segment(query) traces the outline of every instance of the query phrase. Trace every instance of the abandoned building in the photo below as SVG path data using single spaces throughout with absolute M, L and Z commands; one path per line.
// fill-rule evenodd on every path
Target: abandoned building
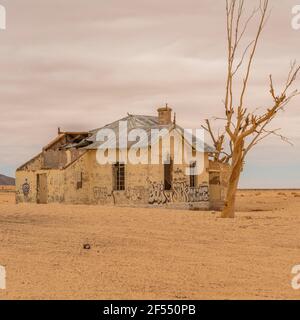
M 97 151 L 101 143 L 97 139 L 97 134 L 100 129 L 112 129 L 118 137 L 120 121 L 126 121 L 128 125 L 128 131 L 138 128 L 144 129 L 149 135 L 150 129 L 166 129 L 171 133 L 175 133 L 175 139 L 181 144 L 185 138 L 182 133 L 182 128 L 177 125 L 176 120 L 172 116 L 172 109 L 167 106 L 159 108 L 157 116 L 145 116 L 128 114 L 126 117 L 100 128 L 87 132 L 62 132 L 59 128 L 57 137 L 42 149 L 40 153 L 16 170 L 16 203 L 26 202 L 43 204 L 53 203 L 115 205 L 124 206 L 162 206 L 175 208 L 200 209 L 217 209 L 222 207 L 226 189 L 226 181 L 227 169 L 222 165 L 210 159 L 214 149 L 203 142 L 202 156 L 204 169 L 198 174 L 186 174 L 187 170 L 191 169 L 196 163 L 187 163 L 178 164 L 173 161 L 174 149 L 169 154 L 170 161 L 164 162 L 161 154 L 159 155 L 160 163 L 134 164 L 117 160 L 113 163 L 99 164 L 97 157 Z M 149 137 L 144 147 L 150 150 L 154 146 Z M 161 141 L 159 141 L 159 149 L 161 153 Z

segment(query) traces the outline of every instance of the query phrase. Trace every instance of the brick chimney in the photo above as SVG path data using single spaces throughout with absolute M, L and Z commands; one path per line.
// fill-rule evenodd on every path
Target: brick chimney
M 159 123 L 161 125 L 167 125 L 172 123 L 172 119 L 171 118 L 172 114 L 172 110 L 169 106 L 168 108 L 168 104 L 165 105 L 167 106 L 162 107 L 158 109 L 157 108 L 158 113 Z

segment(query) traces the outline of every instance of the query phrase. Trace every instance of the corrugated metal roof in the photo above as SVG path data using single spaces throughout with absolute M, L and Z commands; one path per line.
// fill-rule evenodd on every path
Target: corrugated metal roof
M 88 138 L 84 139 L 75 145 L 73 144 L 67 147 L 74 147 L 88 149 L 97 149 L 104 143 L 101 141 L 97 141 L 97 135 L 101 129 L 110 129 L 114 134 L 105 141 L 107 147 L 115 148 L 115 145 L 119 146 L 119 138 L 129 134 L 133 129 L 142 129 L 146 132 L 146 136 L 142 137 L 140 141 L 140 148 L 146 147 L 152 144 L 157 142 L 153 137 L 151 142 L 151 131 L 154 129 L 162 130 L 160 129 L 167 129 L 166 133 L 173 129 L 174 129 L 183 136 L 184 129 L 177 125 L 172 124 L 168 125 L 159 125 L 158 117 L 154 116 L 134 115 L 128 114 L 128 116 L 97 129 L 92 130 L 89 132 L 90 136 Z M 194 135 L 189 137 L 193 142 L 194 148 L 197 143 L 199 147 L 207 152 L 212 152 L 215 150 L 203 141 L 198 139 Z M 125 130 L 119 134 L 120 122 L 126 122 L 127 126 L 127 133 L 125 127 L 121 130 Z M 129 148 L 138 141 L 128 141 L 126 146 Z M 189 136 L 190 134 L 186 132 L 186 136 Z
M 128 114 L 128 116 L 118 120 L 106 125 L 103 127 L 89 131 L 93 134 L 92 135 L 89 139 L 89 141 L 95 141 L 95 139 L 97 132 L 101 129 L 108 128 L 114 130 L 118 130 L 119 126 L 119 122 L 124 121 L 128 122 L 127 123 L 128 129 L 130 130 L 138 128 L 141 128 L 157 126 L 159 125 L 159 122 L 158 117 L 153 116 L 135 115 Z

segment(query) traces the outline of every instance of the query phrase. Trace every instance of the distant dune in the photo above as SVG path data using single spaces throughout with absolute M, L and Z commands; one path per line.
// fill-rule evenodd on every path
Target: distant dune
M 15 185 L 15 179 L 10 177 L 8 177 L 4 175 L 1 175 L 0 173 L 0 185 Z

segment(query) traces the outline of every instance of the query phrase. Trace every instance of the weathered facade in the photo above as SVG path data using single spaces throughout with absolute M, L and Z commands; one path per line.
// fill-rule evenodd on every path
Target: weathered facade
M 27 202 L 44 204 L 56 202 L 60 203 L 106 205 L 133 206 L 160 206 L 180 208 L 201 209 L 218 208 L 222 206 L 226 187 L 226 181 L 227 169 L 220 164 L 210 161 L 210 155 L 214 150 L 203 142 L 203 150 L 202 154 L 203 170 L 198 174 L 188 175 L 187 171 L 194 165 L 182 163 L 178 164 L 173 158 L 176 157 L 174 144 L 186 144 L 182 130 L 171 118 L 171 110 L 168 106 L 158 109 L 158 117 L 129 115 L 102 128 L 86 132 L 58 132 L 58 136 L 44 148 L 41 153 L 20 167 L 16 173 L 16 199 L 17 203 Z M 120 137 L 119 127 L 120 121 L 128 123 L 127 131 L 139 128 L 148 133 L 153 129 L 165 129 L 173 136 L 173 142 L 170 147 L 169 161 L 165 163 L 162 151 L 163 137 L 156 141 L 150 140 L 150 135 L 140 142 L 136 152 L 147 151 L 148 158 L 157 146 L 159 163 L 154 164 L 150 161 L 145 164 L 140 163 L 134 164 L 129 161 L 124 163 L 117 157 L 114 163 L 99 164 L 99 147 L 102 143 L 97 140 L 97 135 L 100 129 L 111 129 Z M 119 151 L 118 147 L 113 151 Z M 193 153 L 198 152 L 193 149 Z

